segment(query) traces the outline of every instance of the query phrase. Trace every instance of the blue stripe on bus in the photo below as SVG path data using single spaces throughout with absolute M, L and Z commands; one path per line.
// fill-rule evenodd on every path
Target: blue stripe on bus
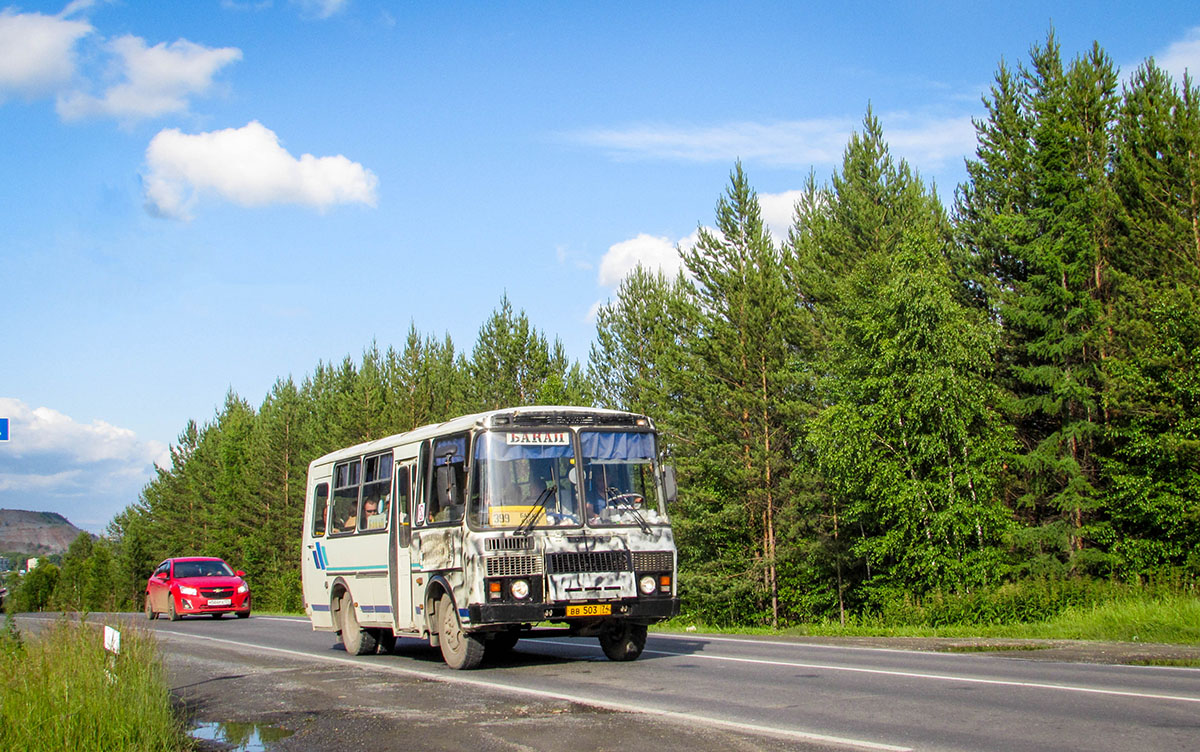
M 311 605 L 312 610 L 317 611 L 325 612 L 330 611 L 330 605 L 312 604 Z
M 360 609 L 365 613 L 391 613 L 392 610 L 390 606 L 384 605 L 378 605 L 374 606 L 370 605 L 360 604 Z
M 331 567 L 327 567 L 327 571 L 334 572 L 356 572 L 360 571 L 364 572 L 369 571 L 387 571 L 387 565 L 361 565 L 359 566 Z

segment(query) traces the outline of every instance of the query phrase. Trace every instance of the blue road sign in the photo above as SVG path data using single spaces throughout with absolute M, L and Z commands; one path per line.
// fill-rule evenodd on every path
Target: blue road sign
M 9 418 L 0 418 L 0 441 L 9 441 Z

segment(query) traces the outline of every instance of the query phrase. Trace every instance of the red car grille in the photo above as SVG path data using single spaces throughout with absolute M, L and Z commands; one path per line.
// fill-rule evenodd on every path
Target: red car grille
M 231 597 L 234 592 L 234 588 L 200 588 L 200 594 L 206 598 L 218 598 Z

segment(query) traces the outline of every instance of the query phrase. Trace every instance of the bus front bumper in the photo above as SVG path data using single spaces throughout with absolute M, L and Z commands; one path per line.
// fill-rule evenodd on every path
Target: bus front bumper
M 470 620 L 473 626 L 493 624 L 527 624 L 548 621 L 573 621 L 577 619 L 590 620 L 597 618 L 618 618 L 652 623 L 670 618 L 679 614 L 679 598 L 658 597 L 584 604 L 552 603 L 498 603 L 470 604 L 468 608 Z M 609 614 L 568 616 L 568 606 L 610 606 Z

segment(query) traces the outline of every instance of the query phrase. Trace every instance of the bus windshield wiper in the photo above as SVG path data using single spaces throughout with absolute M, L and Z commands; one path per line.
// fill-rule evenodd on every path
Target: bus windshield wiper
M 551 485 L 546 487 L 539 495 L 516 529 L 516 533 L 521 534 L 527 534 L 532 528 L 536 522 L 540 511 L 544 510 L 546 503 L 556 490 L 555 486 Z
M 628 510 L 632 515 L 642 531 L 647 534 L 651 534 L 651 529 L 647 521 L 641 513 L 630 501 L 630 497 L 636 495 L 627 493 L 616 493 L 606 500 L 619 508 Z M 615 492 L 618 489 L 608 489 Z

